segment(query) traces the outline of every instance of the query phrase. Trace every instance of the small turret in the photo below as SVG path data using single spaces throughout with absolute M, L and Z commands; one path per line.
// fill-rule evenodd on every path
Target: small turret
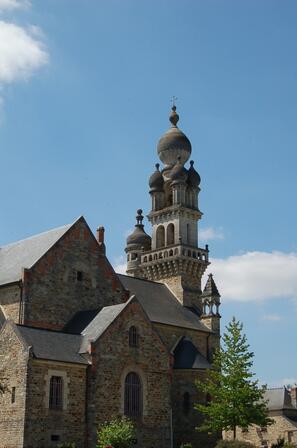
M 145 251 L 151 250 L 151 238 L 144 230 L 144 226 L 142 223 L 143 219 L 142 210 L 138 208 L 137 212 L 135 229 L 127 238 L 127 245 L 125 251 L 127 254 L 127 274 L 134 276 L 140 276 L 139 266 L 141 261 L 141 254 Z
M 216 333 L 219 333 L 220 329 L 220 319 L 221 317 L 219 313 L 220 301 L 220 297 L 221 297 L 214 280 L 212 274 L 209 274 L 205 287 L 201 296 L 203 313 L 201 317 L 203 323 Z

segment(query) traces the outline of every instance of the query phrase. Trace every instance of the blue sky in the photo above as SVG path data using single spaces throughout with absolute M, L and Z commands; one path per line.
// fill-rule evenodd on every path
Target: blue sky
M 211 267 L 222 295 L 223 326 L 234 315 L 242 321 L 255 357 L 255 371 L 260 379 L 272 385 L 297 381 L 297 360 L 295 353 L 297 306 L 296 168 L 297 114 L 297 1 L 251 0 L 187 0 L 183 1 L 89 0 L 0 0 L 0 198 L 1 204 L 0 245 L 70 222 L 83 213 L 93 230 L 100 224 L 105 225 L 108 257 L 118 269 L 122 269 L 125 237 L 134 224 L 135 210 L 140 207 L 148 214 L 150 204 L 147 182 L 157 160 L 156 143 L 169 126 L 170 97 L 176 95 L 181 128 L 191 140 L 195 165 L 201 176 L 200 206 L 204 214 L 200 227 L 200 244 L 209 243 L 213 263 Z

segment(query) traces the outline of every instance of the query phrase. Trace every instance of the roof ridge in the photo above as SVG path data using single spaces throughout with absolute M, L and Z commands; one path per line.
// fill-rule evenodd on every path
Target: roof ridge
M 150 282 L 150 283 L 162 285 L 166 287 L 166 284 L 165 284 L 161 282 L 156 281 L 142 278 L 136 277 L 131 276 L 126 274 L 116 273 L 118 276 L 129 277 L 127 278 L 141 281 Z
M 63 332 L 65 331 L 50 329 L 41 327 L 37 327 L 21 324 L 14 324 L 19 328 L 27 328 L 40 331 L 40 330 L 45 332 L 49 332 L 59 334 L 75 336 L 82 336 L 79 334 L 75 333 Z
M 0 250 L 17 244 L 22 242 L 30 240 L 49 233 L 52 232 L 59 230 L 70 228 L 77 220 L 74 221 L 74 222 L 57 227 L 32 235 L 29 237 L 18 240 L 11 243 L 9 243 L 3 246 L 0 246 Z

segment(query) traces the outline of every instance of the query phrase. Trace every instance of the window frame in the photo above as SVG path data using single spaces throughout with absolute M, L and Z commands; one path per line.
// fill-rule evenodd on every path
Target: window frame
M 49 386 L 49 409 L 54 410 L 60 411 L 63 410 L 64 393 L 63 392 L 64 386 L 63 377 L 61 376 L 56 375 L 52 375 L 50 379 Z
M 124 414 L 128 417 L 134 419 L 140 419 L 143 415 L 143 388 L 141 378 L 139 374 L 131 370 L 125 377 L 124 386 Z
M 138 348 L 139 346 L 139 333 L 136 326 L 135 325 L 131 325 L 129 329 L 128 335 L 129 347 L 134 348 Z

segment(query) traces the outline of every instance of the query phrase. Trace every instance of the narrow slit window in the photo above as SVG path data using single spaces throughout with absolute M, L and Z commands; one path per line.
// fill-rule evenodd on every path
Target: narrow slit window
M 185 415 L 188 415 L 189 413 L 191 404 L 190 403 L 190 396 L 189 392 L 185 392 L 183 396 L 183 410 Z
M 77 271 L 77 277 L 76 275 L 77 281 L 81 282 L 83 279 L 83 272 L 81 271 Z
M 132 347 L 138 347 L 139 343 L 139 336 L 137 330 L 138 329 L 134 326 L 131 326 L 129 330 L 129 346 Z
M 16 400 L 16 387 L 12 387 L 11 392 L 11 403 L 14 404 Z

